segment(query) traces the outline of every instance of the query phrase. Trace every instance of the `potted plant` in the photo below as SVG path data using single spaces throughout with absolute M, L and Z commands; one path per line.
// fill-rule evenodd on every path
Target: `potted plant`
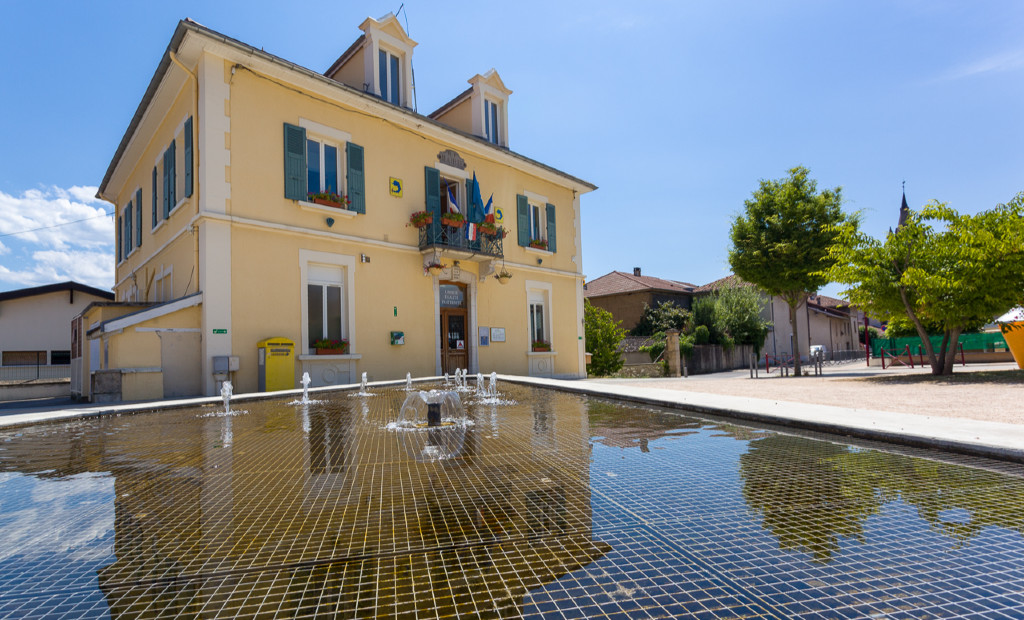
M 331 192 L 308 192 L 308 201 L 319 205 L 342 209 L 346 209 L 351 202 L 347 196 L 338 194 Z
M 501 284 L 506 284 L 512 278 L 513 274 L 503 267 L 493 276 Z
M 314 341 L 313 345 L 317 355 L 342 355 L 348 352 L 349 342 L 345 339 L 336 340 L 328 339 L 318 339 Z
M 433 276 L 438 276 L 442 273 L 443 265 L 439 262 L 434 260 L 424 265 L 424 270 Z
M 532 352 L 551 352 L 551 346 L 550 342 L 544 341 L 532 341 Z
M 465 217 L 461 213 L 455 212 L 449 212 L 441 215 L 441 221 L 443 225 L 456 228 L 462 227 L 465 221 Z
M 478 225 L 478 229 L 481 234 L 494 237 L 500 236 L 501 238 L 505 238 L 506 232 L 504 228 L 486 220 Z
M 547 250 L 548 244 L 547 240 L 543 239 L 532 239 L 529 244 L 530 247 L 538 249 Z
M 422 228 L 431 224 L 433 220 L 433 214 L 426 211 L 417 211 L 411 215 L 407 226 L 412 226 L 416 228 Z

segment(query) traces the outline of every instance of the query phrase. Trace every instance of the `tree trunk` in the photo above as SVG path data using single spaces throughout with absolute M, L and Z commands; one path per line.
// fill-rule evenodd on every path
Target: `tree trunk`
M 797 310 L 801 302 L 801 297 L 790 297 L 785 299 L 789 307 L 790 323 L 792 331 L 793 345 L 794 371 L 794 376 L 798 377 L 801 376 L 802 368 L 801 357 L 799 347 L 798 329 Z
M 941 374 L 946 375 L 953 374 L 953 367 L 955 363 L 959 347 L 959 336 L 962 330 L 960 328 L 946 331 L 950 341 L 950 345 L 946 351 Z
M 900 294 L 906 313 L 911 320 L 927 354 L 933 375 L 941 374 L 942 360 L 936 356 L 929 337 L 923 325 L 912 309 L 907 296 L 905 287 L 900 287 Z

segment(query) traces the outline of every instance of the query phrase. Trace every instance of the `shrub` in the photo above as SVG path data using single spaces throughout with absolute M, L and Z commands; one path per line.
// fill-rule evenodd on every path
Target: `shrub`
M 659 302 L 656 307 L 652 308 L 645 303 L 642 315 L 636 326 L 631 333 L 637 336 L 653 336 L 659 332 L 663 332 L 673 328 L 684 331 L 690 322 L 691 312 L 670 301 Z
M 694 330 L 693 336 L 694 338 L 694 344 L 701 345 L 708 344 L 710 341 L 710 331 L 706 325 L 698 325 Z
M 626 330 L 620 328 L 621 321 L 615 322 L 610 312 L 592 305 L 589 301 L 585 301 L 584 315 L 585 341 L 587 350 L 592 354 L 591 363 L 588 368 L 588 374 L 598 376 L 604 376 L 613 374 L 622 368 L 624 362 L 618 350 L 618 346 L 626 334 Z

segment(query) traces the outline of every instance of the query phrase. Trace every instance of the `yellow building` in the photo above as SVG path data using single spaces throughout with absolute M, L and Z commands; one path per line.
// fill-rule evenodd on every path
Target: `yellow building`
M 225 358 L 238 358 L 231 376 L 237 392 L 279 388 L 295 386 L 304 371 L 318 385 L 352 383 L 365 371 L 371 380 L 442 374 L 455 369 L 562 377 L 585 377 L 584 358 L 580 196 L 596 186 L 509 150 L 508 90 L 495 70 L 471 77 L 468 89 L 427 117 L 416 112 L 411 60 L 415 45 L 392 14 L 360 24 L 363 33 L 324 74 L 311 71 L 188 20 L 180 22 L 97 193 L 117 207 L 116 299 L 145 308 L 112 320 L 87 323 L 87 343 L 104 348 L 100 370 L 147 374 L 146 381 L 123 382 L 123 400 L 154 398 L 191 391 L 214 395 Z M 260 366 L 284 361 L 289 371 L 284 387 Z M 457 208 L 472 226 L 448 227 L 440 219 Z M 167 372 L 169 360 L 198 359 L 198 367 Z M 431 224 L 416 229 L 409 218 L 422 210 L 433 216 Z M 316 350 L 316 340 L 346 341 L 341 350 Z M 294 358 L 287 357 L 287 347 L 257 345 L 271 338 L 273 343 L 295 342 Z

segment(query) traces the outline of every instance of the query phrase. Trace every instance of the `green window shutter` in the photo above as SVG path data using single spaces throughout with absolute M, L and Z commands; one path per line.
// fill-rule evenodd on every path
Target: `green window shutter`
M 165 221 L 168 218 L 170 209 L 170 196 L 169 185 L 170 165 L 168 161 L 169 150 L 163 154 L 162 183 L 162 216 Z
M 556 231 L 555 208 L 553 204 L 548 203 L 546 206 L 546 217 L 547 249 L 552 252 L 556 252 Z
M 425 190 L 425 210 L 434 216 L 429 228 L 430 239 L 437 239 L 440 232 L 441 201 L 440 196 L 440 176 L 439 171 L 435 168 L 428 166 L 424 168 Z
M 157 182 L 157 168 L 155 165 L 152 171 L 152 203 L 151 207 L 152 211 L 152 228 L 156 228 L 158 221 L 158 210 L 159 208 L 157 200 L 158 195 Z
M 177 202 L 176 189 L 176 141 L 172 140 L 168 150 L 169 154 L 168 161 L 170 166 L 169 181 L 169 211 L 175 207 Z
M 518 245 L 523 246 L 529 246 L 530 242 L 530 219 L 528 198 L 524 195 L 517 195 L 517 218 L 518 240 Z
M 135 204 L 136 202 L 136 246 L 141 248 L 142 242 L 142 223 L 143 219 L 142 196 L 142 191 L 141 188 L 137 190 Z
M 346 145 L 347 177 L 347 195 L 351 202 L 348 208 L 357 213 L 364 214 L 366 210 L 364 170 L 364 148 L 349 141 Z
M 440 175 L 438 169 L 431 167 L 424 167 L 425 189 L 425 210 L 433 215 L 436 223 L 439 219 L 441 214 L 440 185 Z
M 466 191 L 464 202 L 462 206 L 463 214 L 467 222 L 477 223 L 477 219 L 474 219 L 475 214 L 472 203 L 473 191 L 472 179 L 467 179 L 465 183 Z
M 285 123 L 284 128 L 284 195 L 286 199 L 297 200 L 307 200 L 306 132 L 304 128 Z
M 117 262 L 120 263 L 122 259 L 122 233 L 121 229 L 122 225 L 122 219 L 119 215 L 117 218 L 117 223 L 115 233 L 115 242 L 117 257 Z
M 191 197 L 193 193 L 193 120 L 191 116 L 185 121 L 184 132 L 184 162 L 185 182 L 184 189 L 185 197 Z
M 130 253 L 132 249 L 133 238 L 132 231 L 132 225 L 133 217 L 132 204 L 130 201 L 126 207 L 124 213 L 124 256 L 127 257 Z

